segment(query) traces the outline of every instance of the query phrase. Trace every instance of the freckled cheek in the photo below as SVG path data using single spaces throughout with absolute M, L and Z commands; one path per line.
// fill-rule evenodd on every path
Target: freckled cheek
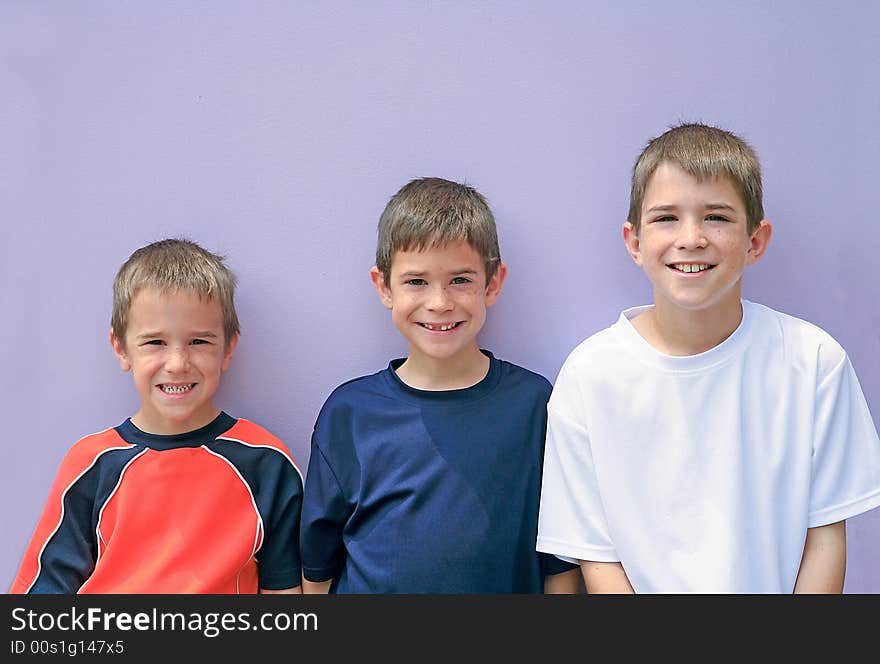
M 224 358 L 224 354 L 217 354 L 219 355 L 204 358 L 193 363 L 196 369 L 206 374 L 216 373 L 220 371 Z
M 745 256 L 748 251 L 748 247 L 735 239 L 731 238 L 726 238 L 717 242 L 717 244 L 726 255 L 731 256 Z

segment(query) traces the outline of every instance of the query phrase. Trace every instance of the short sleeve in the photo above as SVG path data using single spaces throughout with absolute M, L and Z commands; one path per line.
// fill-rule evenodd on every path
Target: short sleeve
M 258 556 L 259 587 L 268 590 L 278 590 L 300 586 L 299 532 L 303 486 L 299 472 L 286 456 L 278 454 L 272 460 L 278 468 L 273 472 L 277 478 L 271 484 L 274 488 L 270 521 L 265 524 L 266 533 L 265 540 Z M 269 474 L 268 469 L 263 474 L 262 484 L 268 484 Z
M 350 514 L 350 509 L 337 477 L 321 449 L 313 438 L 305 485 L 300 536 L 300 545 L 304 577 L 309 581 L 318 582 L 326 581 L 336 576 L 342 566 L 344 558 L 343 527 Z
M 549 405 L 538 528 L 537 549 L 569 561 L 584 560 L 616 562 L 619 558 L 609 534 L 594 467 L 589 437 L 586 428 L 567 413 L 576 408 L 576 390 L 561 373 Z
M 127 465 L 140 453 L 139 449 L 120 440 L 111 434 L 105 432 L 81 440 L 68 451 L 56 475 L 42 513 L 9 593 L 58 594 L 76 594 L 93 573 L 98 555 L 97 525 L 99 513 L 116 488 Z
M 844 353 L 842 358 L 828 374 L 821 378 L 817 387 L 814 415 L 814 433 L 812 463 L 812 478 L 808 527 L 815 527 L 830 524 L 862 513 L 880 505 L 880 441 L 864 396 L 849 358 Z
M 98 549 L 95 513 L 98 468 L 83 470 L 71 463 L 68 454 L 57 474 L 40 518 L 12 586 L 9 592 L 13 594 L 26 593 L 45 594 L 75 594 L 93 573 Z M 71 477 L 71 467 L 82 473 L 78 476 Z

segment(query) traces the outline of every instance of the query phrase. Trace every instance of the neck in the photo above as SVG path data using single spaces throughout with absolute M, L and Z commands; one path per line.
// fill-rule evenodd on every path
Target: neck
M 742 320 L 743 313 L 740 298 L 704 310 L 692 311 L 666 305 L 662 299 L 656 300 L 654 308 L 632 321 L 638 332 L 657 350 L 668 355 L 677 356 L 689 356 L 705 352 L 717 346 L 727 339 L 737 328 Z
M 491 360 L 475 346 L 472 351 L 461 353 L 453 358 L 435 359 L 411 351 L 407 359 L 396 371 L 399 378 L 407 385 L 416 389 L 436 391 L 445 390 L 462 389 L 473 386 L 485 378 L 489 370 Z
M 197 416 L 192 417 L 182 422 L 177 422 L 145 412 L 143 408 L 130 418 L 133 424 L 143 432 L 158 435 L 177 435 L 194 431 L 208 425 L 222 412 L 211 403 L 207 408 Z

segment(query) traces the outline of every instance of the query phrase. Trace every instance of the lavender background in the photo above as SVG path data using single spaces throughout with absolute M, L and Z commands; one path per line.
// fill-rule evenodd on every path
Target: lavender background
M 511 270 L 501 299 L 489 316 L 481 344 L 553 379 L 568 352 L 584 337 L 613 322 L 622 308 L 651 301 L 649 283 L 628 258 L 620 237 L 632 162 L 646 141 L 680 120 L 700 120 L 733 129 L 756 146 L 764 166 L 767 215 L 776 227 L 767 257 L 746 273 L 744 296 L 822 325 L 848 349 L 875 419 L 880 415 L 880 295 L 876 191 L 880 177 L 880 59 L 875 45 L 880 5 L 853 0 L 564 2 L 50 2 L 0 1 L 0 298 L 0 406 L 6 433 L 0 451 L 0 583 L 8 589 L 64 451 L 79 437 L 121 422 L 138 408 L 130 377 L 119 370 L 107 342 L 113 275 L 134 248 L 167 236 L 187 236 L 228 257 L 240 280 L 238 303 L 244 336 L 217 398 L 221 408 L 261 423 L 285 440 L 304 468 L 314 417 L 333 386 L 352 377 L 377 370 L 407 350 L 368 282 L 378 216 L 391 193 L 412 177 L 434 175 L 470 182 L 487 195 L 498 217 L 502 255 Z M 849 521 L 847 592 L 880 592 L 880 509 Z

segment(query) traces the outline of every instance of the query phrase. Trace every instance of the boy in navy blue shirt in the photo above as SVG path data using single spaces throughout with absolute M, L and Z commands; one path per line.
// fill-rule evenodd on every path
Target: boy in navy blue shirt
M 576 592 L 579 580 L 576 566 L 535 550 L 546 410 L 552 385 L 543 377 L 493 356 L 478 346 L 477 336 L 485 321 L 487 308 L 497 301 L 508 269 L 500 260 L 494 218 L 484 198 L 472 187 L 437 178 L 422 178 L 408 183 L 391 199 L 380 218 L 376 264 L 371 270 L 372 283 L 410 347 L 407 358 L 392 360 L 385 370 L 344 383 L 331 394 L 320 412 L 314 430 L 302 511 L 301 546 L 305 592 L 370 593 L 515 593 Z

